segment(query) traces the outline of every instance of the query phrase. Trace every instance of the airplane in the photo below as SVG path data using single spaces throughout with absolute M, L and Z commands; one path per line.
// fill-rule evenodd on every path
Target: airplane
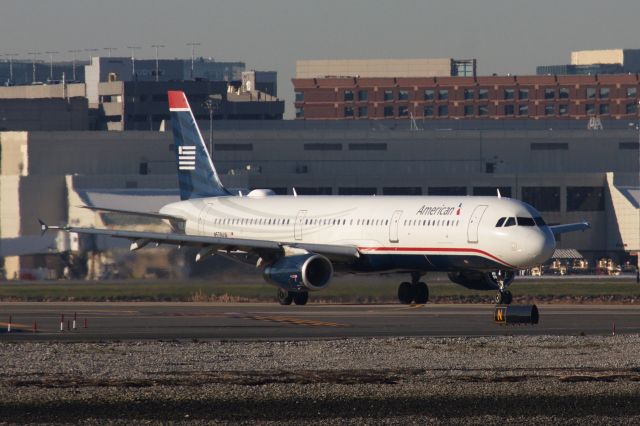
M 131 240 L 131 251 L 153 244 L 198 247 L 196 261 L 215 254 L 254 264 L 260 269 L 265 280 L 277 287 L 277 301 L 283 305 L 306 305 L 310 292 L 326 289 L 335 273 L 406 273 L 412 278 L 398 286 L 398 300 L 404 304 L 425 304 L 429 298 L 428 285 L 420 279 L 428 272 L 446 272 L 452 282 L 471 289 L 496 290 L 496 304 L 510 304 L 513 296 L 508 289 L 518 270 L 542 264 L 553 255 L 556 245 L 555 235 L 591 228 L 588 222 L 548 226 L 536 209 L 524 202 L 503 197 L 471 196 L 302 196 L 276 195 L 269 189 L 254 189 L 246 195 L 232 193 L 223 186 L 205 145 L 185 94 L 181 91 L 168 91 L 168 98 L 175 145 L 177 171 L 181 201 L 168 204 L 156 212 L 140 212 L 96 206 L 85 206 L 96 211 L 135 214 L 163 219 L 171 226 L 171 233 L 85 228 L 69 226 L 49 226 L 40 220 L 43 233 L 48 229 L 83 234 L 104 235 Z

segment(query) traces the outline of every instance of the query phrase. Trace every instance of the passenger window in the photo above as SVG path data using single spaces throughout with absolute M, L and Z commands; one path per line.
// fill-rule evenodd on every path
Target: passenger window
M 516 224 L 515 218 L 513 217 L 509 217 L 506 221 L 505 225 L 504 226 L 506 227 L 515 226 Z
M 499 219 L 496 225 L 496 227 L 502 227 L 502 226 L 504 223 L 506 219 L 506 217 L 503 217 Z
M 535 222 L 533 218 L 527 217 L 517 217 L 517 221 L 519 226 L 526 226 L 531 227 L 535 226 Z

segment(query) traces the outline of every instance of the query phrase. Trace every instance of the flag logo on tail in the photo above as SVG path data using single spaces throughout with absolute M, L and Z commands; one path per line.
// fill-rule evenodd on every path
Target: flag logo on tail
M 195 170 L 196 162 L 196 146 L 178 146 L 178 170 Z

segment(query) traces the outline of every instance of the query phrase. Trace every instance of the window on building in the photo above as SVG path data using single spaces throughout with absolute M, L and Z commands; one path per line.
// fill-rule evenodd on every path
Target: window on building
M 531 143 L 530 148 L 533 151 L 537 151 L 558 150 L 568 150 L 568 143 L 545 142 L 539 142 L 537 143 Z
M 465 105 L 464 108 L 464 115 L 465 117 L 469 117 L 474 115 L 474 106 L 472 105 Z
M 296 187 L 296 193 L 300 195 L 332 195 L 332 188 L 330 187 Z
M 377 189 L 374 187 L 343 187 L 338 189 L 338 195 L 373 195 L 377 193 Z
M 385 143 L 350 143 L 349 145 L 348 143 L 349 150 L 378 150 L 382 151 L 387 150 L 387 144 Z
M 515 112 L 515 109 L 513 104 L 506 104 L 508 105 L 504 105 L 504 115 L 511 116 L 513 116 Z
M 153 94 L 152 97 L 152 102 L 168 102 L 168 95 L 166 94 Z
M 368 99 L 368 91 L 366 90 L 359 90 L 358 93 L 358 100 L 361 101 L 367 101 Z
M 595 99 L 596 97 L 596 89 L 592 87 L 588 87 L 587 89 L 586 87 L 586 98 L 589 99 Z
M 474 89 L 464 89 L 464 99 L 467 100 L 473 100 L 474 98 Z
M 304 108 L 302 107 L 297 107 L 296 110 L 296 118 L 303 118 L 304 116 Z
M 503 99 L 508 100 L 514 99 L 514 93 L 515 93 L 514 89 L 504 89 L 503 95 Z
M 433 117 L 434 115 L 434 107 L 432 106 L 425 106 L 424 109 L 424 116 L 427 117 Z
M 213 145 L 215 151 L 251 151 L 254 149 L 253 144 L 249 143 L 250 144 L 235 143 L 229 144 L 217 143 Z
M 498 187 L 494 186 L 484 186 L 480 187 L 473 187 L 473 196 L 496 196 L 499 189 L 501 196 L 506 197 L 511 197 L 512 191 L 511 187 L 507 186 L 502 186 Z
M 544 89 L 544 99 L 555 99 L 555 89 L 553 88 L 548 88 Z
M 528 105 L 519 105 L 518 108 L 518 115 L 521 116 L 528 116 L 529 114 L 529 109 Z
M 440 105 L 438 108 L 438 116 L 441 117 L 445 117 L 449 115 L 448 106 L 446 105 Z
M 489 99 L 489 90 L 487 89 L 479 89 L 478 94 L 478 99 L 481 100 L 485 100 Z
M 448 100 L 449 96 L 449 93 L 447 89 L 440 89 L 438 92 L 438 99 L 441 100 Z
M 405 101 L 409 99 L 409 91 L 407 90 L 399 90 L 398 95 L 398 100 Z
M 342 150 L 342 144 L 338 143 L 305 143 L 304 146 L 304 150 L 313 151 L 321 151 L 338 150 Z
M 549 212 L 554 211 L 560 211 L 560 187 L 522 187 L 522 201 L 523 201 L 531 205 L 539 211 L 545 211 Z
M 569 90 L 570 89 L 563 87 L 559 89 L 559 98 L 562 99 L 569 99 Z
M 368 117 L 368 107 L 364 106 L 362 106 L 358 108 L 358 116 L 361 117 Z
M 555 115 L 555 105 L 551 104 L 547 104 L 544 108 L 544 112 L 545 116 L 551 116 Z
M 383 187 L 383 195 L 422 195 L 422 187 Z
M 354 94 L 352 90 L 345 90 L 344 93 L 344 101 L 353 101 L 354 99 Z
M 405 117 L 409 116 L 409 111 L 408 106 L 399 106 L 398 109 L 398 115 L 401 117 Z
M 384 117 L 393 117 L 394 115 L 394 107 L 392 106 L 385 106 L 383 110 L 383 113 Z
M 585 113 L 588 115 L 594 115 L 595 113 L 595 104 L 585 104 Z
M 304 100 L 304 92 L 296 91 L 295 94 L 295 102 L 303 102 Z
M 529 89 L 524 89 L 520 88 L 518 94 L 518 98 L 521 100 L 525 100 L 529 99 Z
M 629 98 L 635 98 L 637 95 L 637 88 L 635 87 L 628 87 L 626 90 L 626 96 Z
M 567 211 L 600 211 L 604 210 L 604 187 L 567 187 Z
M 567 116 L 569 112 L 569 108 L 567 104 L 560 104 L 558 108 L 559 114 L 561 116 Z
M 450 187 L 428 187 L 428 195 L 439 195 L 443 196 L 448 195 L 464 196 L 467 195 L 467 188 L 463 186 L 454 186 Z
M 427 88 L 424 92 L 424 100 L 434 100 L 434 90 L 428 89 Z
M 626 114 L 635 114 L 637 111 L 637 105 L 635 102 L 633 103 L 626 104 L 625 108 Z
M 488 116 L 489 114 L 489 109 L 488 105 L 484 104 L 478 106 L 478 115 L 481 116 Z
M 610 110 L 610 108 L 609 104 L 600 104 L 599 107 L 599 113 L 600 115 L 604 115 L 609 114 Z
M 385 90 L 384 93 L 383 97 L 384 101 L 393 101 L 394 99 L 394 95 L 392 90 Z
M 640 148 L 640 143 L 636 142 L 619 142 L 619 149 L 622 150 L 639 150 Z
M 354 115 L 354 111 L 353 107 L 345 107 L 344 110 L 344 117 L 353 117 Z
M 599 96 L 601 99 L 605 99 L 609 98 L 610 94 L 610 88 L 605 87 L 601 87 Z

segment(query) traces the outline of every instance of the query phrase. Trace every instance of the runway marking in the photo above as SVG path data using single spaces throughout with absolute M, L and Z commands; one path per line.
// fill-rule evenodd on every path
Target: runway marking
M 284 316 L 270 316 L 246 314 L 231 313 L 227 315 L 232 316 L 232 317 L 262 321 L 284 323 L 314 327 L 349 327 L 349 325 L 340 323 L 315 320 L 308 320 L 294 317 Z

